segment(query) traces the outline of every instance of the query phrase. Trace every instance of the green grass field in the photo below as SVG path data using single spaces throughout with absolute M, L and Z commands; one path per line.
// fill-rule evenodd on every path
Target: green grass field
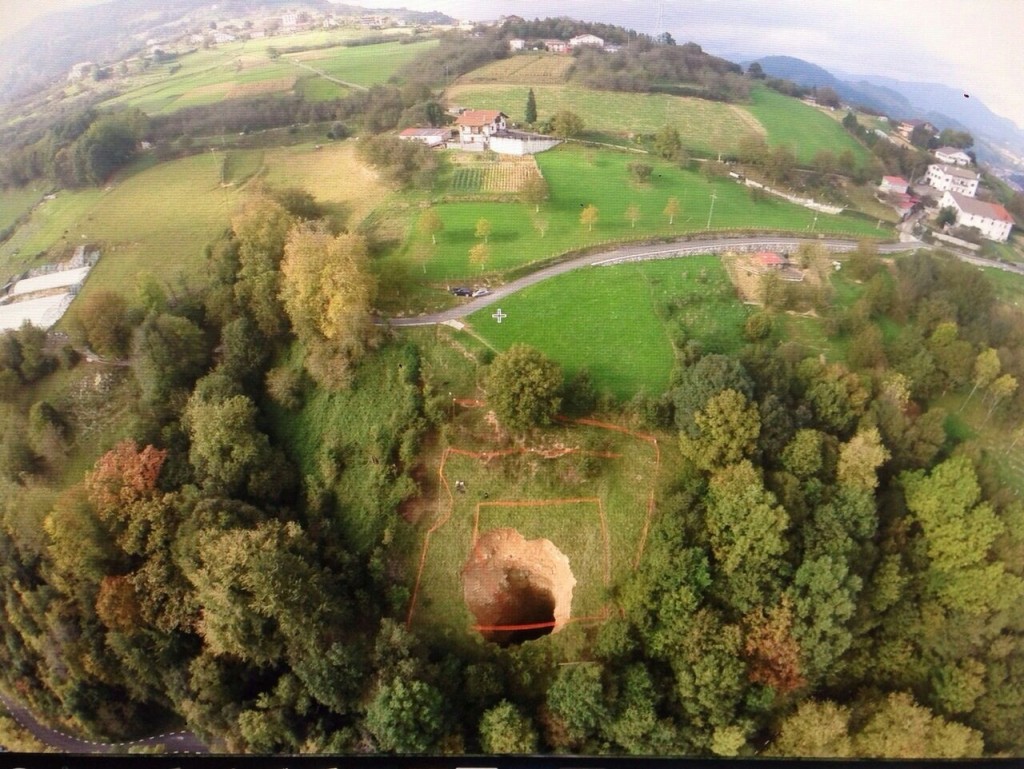
M 529 451 L 491 459 L 450 453 L 444 461 L 443 475 L 451 488 L 455 479 L 464 480 L 468 493 L 449 496 L 441 484 L 418 526 L 425 536 L 429 527 L 438 526 L 427 544 L 417 599 L 411 615 L 415 626 L 428 632 L 446 629 L 467 634 L 475 619 L 465 606 L 460 573 L 472 549 L 474 523 L 479 503 L 479 532 L 511 526 L 527 539 L 546 538 L 568 557 L 575 581 L 570 617 L 582 620 L 603 617 L 611 607 L 610 585 L 622 580 L 632 569 L 643 538 L 649 511 L 649 496 L 657 482 L 657 454 L 651 444 L 636 437 L 601 428 L 574 426 L 555 429 L 550 437 L 557 445 L 619 455 L 615 457 L 575 454 L 547 459 Z M 458 414 L 454 436 L 476 435 L 483 421 L 479 408 Z M 568 628 L 543 640 L 564 652 L 574 641 Z M 498 448 L 475 440 L 470 448 L 475 451 Z M 416 551 L 409 569 L 416 574 L 422 551 Z M 515 504 L 531 500 L 548 501 L 548 505 Z M 430 473 L 436 478 L 441 461 L 440 456 Z
M 537 348 L 561 364 L 568 377 L 586 366 L 598 391 L 606 391 L 622 401 L 641 391 L 655 395 L 666 391 L 675 359 L 673 344 L 696 338 L 708 352 L 735 352 L 743 343 L 742 330 L 748 311 L 738 300 L 718 257 L 704 256 L 577 270 L 530 287 L 501 301 L 501 310 L 509 316 L 499 325 L 492 316 L 496 308 L 485 309 L 467 318 L 475 332 L 499 351 L 521 341 Z
M 342 46 L 297 54 L 286 54 L 283 59 L 294 59 L 341 80 L 367 86 L 385 82 L 402 66 L 439 43 L 436 39 L 404 44 L 395 42 L 364 46 L 346 47 Z
M 318 32 L 227 44 L 190 53 L 172 61 L 153 66 L 141 74 L 126 80 L 124 93 L 106 102 L 106 106 L 120 105 L 137 107 L 150 114 L 166 114 L 182 108 L 216 103 L 223 100 L 297 91 L 314 101 L 338 98 L 346 93 L 347 89 L 297 65 L 299 60 L 334 77 L 366 86 L 386 82 L 398 68 L 438 41 L 428 40 L 405 45 L 394 43 L 350 47 L 338 46 L 273 58 L 267 49 L 304 45 L 311 46 L 334 41 L 341 43 L 351 34 Z
M 35 204 L 41 200 L 46 188 L 40 181 L 22 188 L 14 188 L 0 191 L 0 231 L 14 224 L 17 219 L 29 211 Z
M 641 133 L 652 134 L 665 125 L 673 126 L 679 130 L 684 147 L 706 153 L 735 151 L 744 137 L 764 135 L 764 130 L 753 117 L 741 107 L 694 98 L 665 95 L 598 91 L 570 84 L 566 85 L 534 85 L 539 120 L 544 121 L 563 109 L 571 110 L 583 119 L 586 131 L 624 136 Z M 467 83 L 454 85 L 445 93 L 449 102 L 472 108 L 501 109 L 514 121 L 524 122 L 528 85 Z
M 550 189 L 550 198 L 536 215 L 532 206 L 517 203 L 476 201 L 446 203 L 435 207 L 445 226 L 433 246 L 430 237 L 412 228 L 404 245 L 381 261 L 381 271 L 393 276 L 407 272 L 412 280 L 445 283 L 460 279 L 470 279 L 552 257 L 585 246 L 655 237 L 668 237 L 706 229 L 714 193 L 715 198 L 710 230 L 746 229 L 797 232 L 809 231 L 816 217 L 812 211 L 770 196 L 756 203 L 745 188 L 729 180 L 709 181 L 704 175 L 682 169 L 649 156 L 639 156 L 613 151 L 565 145 L 535 156 Z M 817 230 L 855 237 L 885 236 L 886 231 L 876 229 L 873 224 L 853 217 L 818 215 Z M 489 238 L 490 256 L 482 266 L 470 265 L 469 250 L 476 244 L 475 229 L 479 219 L 487 219 L 493 227 Z M 655 166 L 650 183 L 638 184 L 632 181 L 627 165 L 638 161 Z M 579 223 L 580 211 L 590 203 L 599 209 L 599 219 L 591 231 Z M 664 211 L 670 197 L 677 197 L 681 209 L 672 226 Z M 626 216 L 630 204 L 641 208 L 635 227 Z M 407 292 L 408 286 L 399 286 L 399 292 Z M 545 224 L 543 235 L 537 222 Z
M 752 105 L 743 108 L 761 123 L 767 131 L 767 140 L 770 146 L 790 145 L 799 161 L 805 163 L 811 161 L 816 153 L 822 150 L 830 150 L 837 155 L 849 148 L 860 164 L 868 159 L 868 151 L 850 136 L 841 125 L 817 109 L 794 99 L 760 86 L 752 91 Z

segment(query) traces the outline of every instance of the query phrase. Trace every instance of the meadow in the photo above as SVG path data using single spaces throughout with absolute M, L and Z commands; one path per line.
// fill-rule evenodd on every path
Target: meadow
M 44 193 L 44 186 L 40 181 L 22 188 L 13 188 L 0 191 L 0 231 L 12 226 L 22 216 L 32 209 L 34 205 L 40 201 Z
M 501 83 L 533 86 L 541 84 L 556 84 L 565 82 L 573 65 L 574 61 L 571 57 L 543 52 L 519 53 L 514 56 L 491 62 L 460 78 L 459 83 Z
M 591 90 L 577 85 L 540 85 L 532 85 L 535 94 L 539 122 L 543 122 L 561 110 L 569 110 L 581 116 L 588 134 L 606 134 L 624 137 L 640 134 L 651 134 L 669 124 L 679 130 L 684 147 L 705 154 L 736 151 L 744 137 L 764 135 L 764 130 L 742 107 L 689 97 Z M 449 103 L 472 108 L 503 110 L 514 122 L 525 122 L 525 107 L 529 86 L 513 84 L 485 84 L 473 82 L 479 71 L 470 74 L 468 83 L 461 81 L 445 91 Z
M 393 276 L 407 272 L 412 280 L 440 283 L 463 279 L 481 279 L 509 269 L 541 261 L 583 247 L 648 238 L 667 238 L 692 232 L 734 230 L 809 232 L 815 221 L 815 212 L 770 196 L 754 201 L 746 189 L 729 179 L 714 179 L 651 157 L 565 144 L 535 157 L 549 188 L 549 200 L 541 205 L 539 214 L 529 204 L 480 201 L 443 203 L 434 207 L 445 225 L 433 244 L 429 235 L 412 226 L 405 242 L 381 261 L 381 271 Z M 884 237 L 889 233 L 855 217 L 817 215 L 816 231 L 855 237 Z M 470 264 L 469 250 L 478 243 L 476 224 L 482 218 L 493 225 L 488 239 L 489 255 L 484 264 Z M 654 170 L 649 183 L 635 183 L 627 166 L 634 161 L 652 165 Z M 580 211 L 590 204 L 598 208 L 599 218 L 591 230 L 580 223 Z M 680 209 L 672 224 L 664 212 L 669 198 L 678 199 Z M 634 221 L 626 216 L 631 205 L 639 207 L 639 217 Z M 395 289 L 405 293 L 408 285 Z
M 829 150 L 838 155 L 847 149 L 851 151 L 859 164 L 863 164 L 868 158 L 868 151 L 844 130 L 842 125 L 813 107 L 764 87 L 756 87 L 751 92 L 752 104 L 744 108 L 767 130 L 767 140 L 770 147 L 787 145 L 794 151 L 800 163 L 809 163 L 818 151 Z
M 136 106 L 151 115 L 169 113 L 182 108 L 216 103 L 223 100 L 278 93 L 299 92 L 312 101 L 340 98 L 349 90 L 300 65 L 305 64 L 330 76 L 366 87 L 385 82 L 404 64 L 438 42 L 429 40 L 403 45 L 397 42 L 348 47 L 343 45 L 279 56 L 269 50 L 301 45 L 311 46 L 336 41 L 340 43 L 353 36 L 340 33 L 308 33 L 308 34 L 225 44 L 209 49 L 192 52 L 170 61 L 155 65 L 125 82 L 126 92 L 105 102 L 104 106 Z
M 667 390 L 675 360 L 675 348 L 694 338 L 709 352 L 734 353 L 743 343 L 743 325 L 749 312 L 739 301 L 717 256 L 700 256 L 651 262 L 579 269 L 535 285 L 502 300 L 501 309 L 508 317 L 498 324 L 492 316 L 496 308 L 482 310 L 467 319 L 476 335 L 498 351 L 520 342 L 536 347 L 559 363 L 568 377 L 586 367 L 597 390 L 624 401 L 641 391 L 653 396 Z

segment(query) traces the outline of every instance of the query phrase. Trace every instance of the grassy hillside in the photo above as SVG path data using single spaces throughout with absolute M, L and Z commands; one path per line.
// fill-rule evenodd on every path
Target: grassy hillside
M 865 162 L 869 156 L 867 150 L 850 136 L 839 123 L 815 108 L 766 88 L 760 87 L 752 91 L 752 104 L 744 108 L 767 130 L 767 140 L 770 146 L 790 145 L 800 162 L 809 162 L 820 150 L 829 150 L 838 154 L 847 149 L 853 152 L 859 164 Z
M 596 91 L 579 85 L 534 85 L 539 120 L 544 121 L 565 108 L 576 113 L 583 119 L 587 131 L 623 136 L 640 133 L 653 133 L 663 126 L 671 125 L 679 129 L 684 147 L 704 153 L 735 151 L 744 137 L 764 134 L 764 129 L 748 112 L 736 106 L 694 98 L 654 94 Z M 460 82 L 446 92 L 449 103 L 474 108 L 502 109 L 515 121 L 524 121 L 528 85 L 464 83 Z
M 386 82 L 402 65 L 438 42 L 432 39 L 406 45 L 395 43 L 350 47 L 338 46 L 276 57 L 269 49 L 300 45 L 322 44 L 324 32 L 305 35 L 228 44 L 191 53 L 169 62 L 154 66 L 124 83 L 125 93 L 105 103 L 138 107 L 149 114 L 166 114 L 182 108 L 216 103 L 222 100 L 269 94 L 299 92 L 311 100 L 333 99 L 345 94 L 348 90 L 311 70 L 318 70 L 332 77 L 365 86 Z M 346 35 L 335 34 L 325 41 L 342 41 Z
M 526 289 L 502 301 L 501 308 L 509 316 L 500 325 L 491 317 L 492 307 L 475 314 L 468 319 L 478 334 L 501 351 L 520 341 L 540 349 L 562 365 L 568 376 L 586 366 L 598 391 L 606 391 L 623 400 L 640 391 L 654 394 L 666 391 L 674 361 L 673 343 L 698 338 L 709 352 L 733 352 L 742 342 L 742 330 L 748 310 L 739 302 L 718 257 L 706 256 L 641 264 L 629 264 L 575 271 Z

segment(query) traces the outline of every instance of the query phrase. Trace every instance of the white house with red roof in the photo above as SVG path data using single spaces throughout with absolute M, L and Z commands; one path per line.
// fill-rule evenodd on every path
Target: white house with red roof
M 938 164 L 933 164 L 928 167 L 926 179 L 928 185 L 939 191 L 945 192 L 949 191 L 973 198 L 977 191 L 979 180 L 978 174 L 971 170 L 954 165 Z
M 508 117 L 505 113 L 497 110 L 466 110 L 460 114 L 455 123 L 458 130 L 460 143 L 464 149 L 487 149 L 490 137 L 495 134 L 506 130 Z
M 1009 237 L 1014 222 L 1012 217 L 1002 205 L 986 202 L 951 191 L 945 191 L 939 206 L 943 208 L 949 207 L 955 209 L 957 225 L 978 229 L 985 238 L 1004 243 Z

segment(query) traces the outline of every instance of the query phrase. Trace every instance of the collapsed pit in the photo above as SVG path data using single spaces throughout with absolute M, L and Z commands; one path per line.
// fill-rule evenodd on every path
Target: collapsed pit
M 486 640 L 505 646 L 532 640 L 562 629 L 570 618 L 573 589 L 576 583 L 568 559 L 553 543 L 546 539 L 527 540 L 513 528 L 498 528 L 481 534 L 462 571 L 464 595 L 467 607 L 476 619 L 477 629 Z

